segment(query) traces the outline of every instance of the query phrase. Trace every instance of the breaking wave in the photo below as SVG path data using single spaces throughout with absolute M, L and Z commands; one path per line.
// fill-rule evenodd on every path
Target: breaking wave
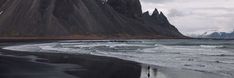
M 225 46 L 221 45 L 200 45 L 200 47 L 205 48 L 225 48 Z

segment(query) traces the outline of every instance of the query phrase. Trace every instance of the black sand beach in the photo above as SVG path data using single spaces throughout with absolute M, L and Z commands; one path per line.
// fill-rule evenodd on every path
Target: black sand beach
M 141 65 L 137 63 L 113 58 L 96 56 L 86 55 L 82 55 L 76 54 L 78 55 L 66 54 L 61 54 L 39 53 L 33 53 L 12 51 L 1 49 L 0 50 L 1 53 L 0 58 L 0 78 L 139 78 L 141 74 Z M 7 42 L 9 43 L 1 43 L 1 46 L 20 44 L 24 44 L 21 42 L 22 43 L 11 43 Z M 24 42 L 24 43 L 28 43 L 29 42 Z
M 13 41 L 5 41 L 5 42 L 0 40 L 0 48 L 1 46 L 0 53 L 0 78 L 233 78 L 232 71 L 231 74 L 223 74 L 219 72 L 211 72 L 195 70 L 188 69 L 184 68 L 174 67 L 158 66 L 157 64 L 153 64 L 137 62 L 122 60 L 122 58 L 117 59 L 117 58 L 105 56 L 98 56 L 83 54 L 76 53 L 72 54 L 69 54 L 68 49 L 62 53 L 57 53 L 49 52 L 42 50 L 43 51 L 35 50 L 40 52 L 33 52 L 15 51 L 7 50 L 2 48 L 6 46 L 13 46 L 27 44 L 36 44 L 56 42 L 59 40 L 27 40 L 23 41 L 19 40 Z

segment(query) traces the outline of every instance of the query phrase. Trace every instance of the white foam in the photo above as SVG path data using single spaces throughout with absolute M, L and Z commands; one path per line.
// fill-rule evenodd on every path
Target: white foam
M 224 48 L 224 46 L 222 45 L 200 45 L 200 47 L 205 48 Z

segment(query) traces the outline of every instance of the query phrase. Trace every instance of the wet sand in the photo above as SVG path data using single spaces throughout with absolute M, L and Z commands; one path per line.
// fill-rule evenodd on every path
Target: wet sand
M 61 54 L 39 53 L 34 53 L 22 52 L 12 51 L 1 49 L 0 50 L 1 53 L 0 58 L 0 78 L 139 78 L 141 74 L 141 65 L 138 63 L 108 57 L 104 57 L 88 55 L 83 55 L 79 54 L 75 55 L 69 54 Z M 8 44 L 6 45 L 10 45 L 12 44 Z

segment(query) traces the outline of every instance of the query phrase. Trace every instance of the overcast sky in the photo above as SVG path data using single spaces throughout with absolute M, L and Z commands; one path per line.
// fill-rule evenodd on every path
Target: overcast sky
M 199 34 L 203 33 L 207 31 L 222 31 L 229 32 L 234 30 L 234 0 L 141 0 L 142 2 L 143 11 L 148 11 L 152 12 L 156 7 L 159 11 L 161 11 L 168 17 L 169 21 L 179 29 L 182 33 L 186 35 L 189 34 Z

